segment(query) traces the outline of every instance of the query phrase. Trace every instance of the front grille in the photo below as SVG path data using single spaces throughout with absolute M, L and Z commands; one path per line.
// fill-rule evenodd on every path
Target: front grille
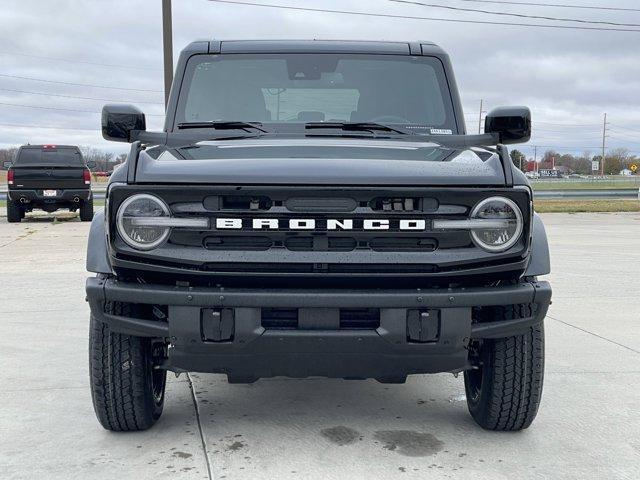
M 209 216 L 212 227 L 209 231 L 174 229 L 170 238 L 170 244 L 182 246 L 201 246 L 208 250 L 251 251 L 262 251 L 274 249 L 283 249 L 295 252 L 347 252 L 358 250 L 386 253 L 401 252 L 432 252 L 438 249 L 463 248 L 474 248 L 470 235 L 464 231 L 433 231 L 432 224 L 433 219 L 464 219 L 473 202 L 462 202 L 456 198 L 454 204 L 420 196 L 378 196 L 375 191 L 363 194 L 356 198 L 345 197 L 301 196 L 276 195 L 272 194 L 206 196 L 201 202 L 181 202 L 170 205 L 173 210 L 183 216 Z M 240 228 L 217 228 L 217 219 L 233 220 L 240 223 Z M 291 223 L 313 221 L 312 226 L 307 230 L 292 227 Z M 264 222 L 275 222 L 276 228 L 265 225 L 255 229 L 253 221 Z
M 519 271 L 526 259 L 530 226 L 526 224 L 519 250 L 505 254 L 488 254 L 475 246 L 467 230 L 433 230 L 434 219 L 460 220 L 468 218 L 469 212 L 480 200 L 489 196 L 502 195 L 512 199 L 520 206 L 524 218 L 530 218 L 530 199 L 526 191 L 515 189 L 469 188 L 411 188 L 264 186 L 191 186 L 187 189 L 171 185 L 145 187 L 145 191 L 160 196 L 169 205 L 175 217 L 209 219 L 208 229 L 173 228 L 167 244 L 149 252 L 136 252 L 124 245 L 114 228 L 113 216 L 123 199 L 140 189 L 133 185 L 113 188 L 109 196 L 110 226 L 116 260 L 194 271 L 231 274 L 320 274 L 385 276 L 447 274 L 473 269 L 492 268 L 494 272 Z M 340 253 L 335 258 L 326 253 Z M 135 268 L 130 263 L 123 268 Z

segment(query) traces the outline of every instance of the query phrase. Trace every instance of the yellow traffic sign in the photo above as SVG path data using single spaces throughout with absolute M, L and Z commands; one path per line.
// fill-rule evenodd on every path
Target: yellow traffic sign
M 636 164 L 632 164 L 630 167 L 631 171 L 635 173 L 638 169 L 638 165 Z

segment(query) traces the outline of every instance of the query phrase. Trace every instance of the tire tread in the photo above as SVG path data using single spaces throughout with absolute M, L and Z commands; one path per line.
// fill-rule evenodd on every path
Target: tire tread
M 470 391 L 467 386 L 467 395 L 470 413 L 479 425 L 488 430 L 516 431 L 528 428 L 536 417 L 541 398 L 544 372 L 544 328 L 542 323 L 528 329 L 524 334 L 486 342 L 484 348 L 489 348 L 483 369 L 490 369 L 483 376 L 483 382 L 479 400 L 475 403 L 469 399 Z M 514 312 L 505 312 L 505 317 Z
M 147 377 L 150 366 L 144 343 L 145 339 L 111 332 L 106 324 L 96 320 L 92 316 L 90 330 L 90 380 L 94 409 L 99 420 L 105 429 L 116 431 L 135 431 L 149 429 L 161 415 L 150 407 L 152 393 L 148 384 Z M 129 305 L 107 303 L 107 312 L 119 315 L 129 315 Z

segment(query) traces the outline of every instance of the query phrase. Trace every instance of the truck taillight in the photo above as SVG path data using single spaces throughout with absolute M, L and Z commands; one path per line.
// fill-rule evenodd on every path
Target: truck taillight
M 8 185 L 13 185 L 14 183 L 14 175 L 15 177 L 14 171 L 13 169 L 9 169 L 7 173 L 7 177 Z
M 91 174 L 89 169 L 85 169 L 83 175 L 84 179 L 84 183 L 88 185 L 91 183 Z

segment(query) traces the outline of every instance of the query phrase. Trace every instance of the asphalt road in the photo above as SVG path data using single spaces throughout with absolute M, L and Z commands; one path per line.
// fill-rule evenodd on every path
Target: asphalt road
M 102 429 L 94 418 L 88 386 L 87 358 L 88 308 L 84 301 L 84 253 L 88 225 L 75 220 L 52 222 L 49 216 L 15 225 L 0 217 L 0 478 L 6 479 L 90 479 L 210 478 L 223 479 L 445 479 L 640 479 L 640 304 L 637 299 L 640 282 L 640 214 L 604 214 L 574 215 L 552 214 L 545 217 L 552 245 L 554 302 L 546 322 L 547 361 L 543 403 L 537 420 L 529 430 L 517 434 L 484 432 L 474 424 L 466 410 L 462 380 L 446 374 L 414 377 L 405 385 L 391 386 L 368 381 L 270 379 L 251 385 L 229 385 L 222 376 L 193 374 L 170 379 L 164 416 L 150 432 L 116 435 Z

